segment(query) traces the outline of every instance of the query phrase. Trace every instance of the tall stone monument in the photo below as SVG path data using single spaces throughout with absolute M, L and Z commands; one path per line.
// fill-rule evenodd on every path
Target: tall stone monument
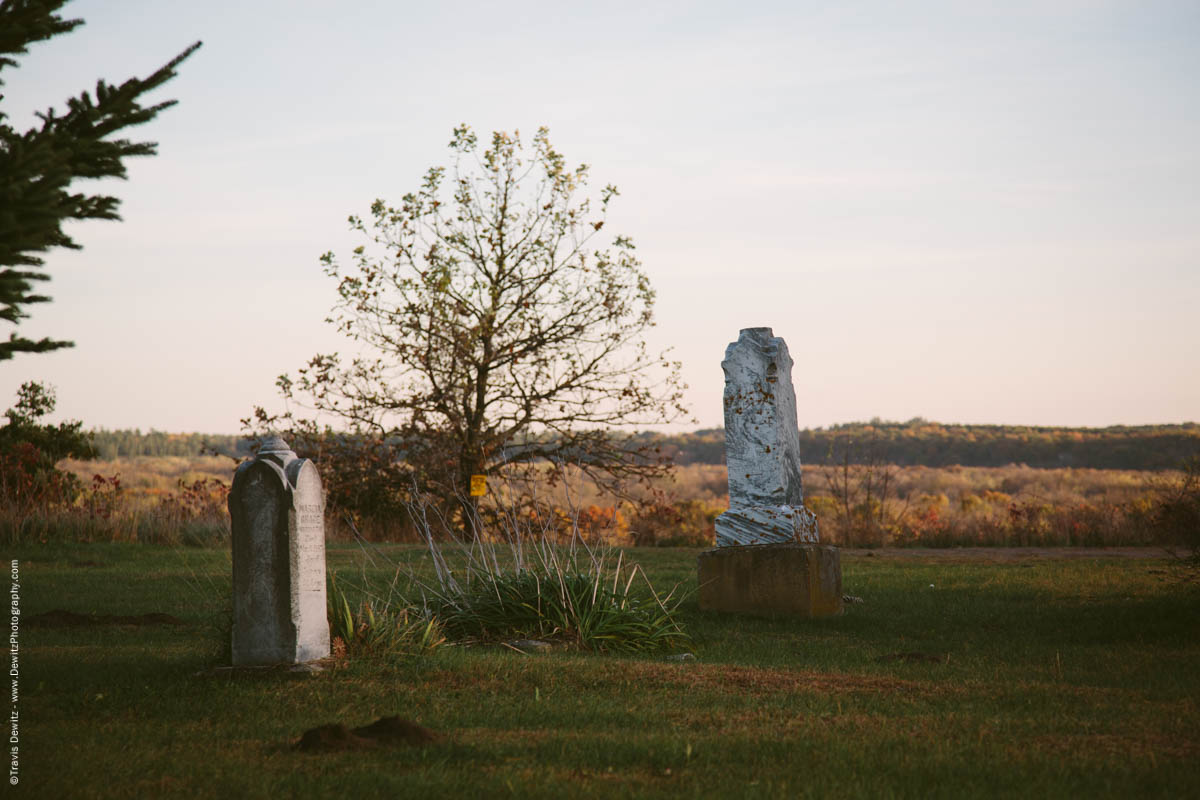
M 717 546 L 818 541 L 817 517 L 804 507 L 795 393 L 790 376 L 793 363 L 783 338 L 774 337 L 771 328 L 743 328 L 737 341 L 728 345 L 722 367 L 725 373 L 724 414 L 730 509 L 715 520 Z
M 783 339 L 775 336 L 770 328 L 747 328 L 727 347 L 722 367 L 725 373 L 724 413 L 730 508 L 715 521 L 717 548 L 699 555 L 700 607 L 705 610 L 798 614 L 808 616 L 826 616 L 842 612 L 840 556 L 836 548 L 819 544 L 817 518 L 804 507 L 795 393 L 791 378 L 793 362 Z
M 299 458 L 280 437 L 271 437 L 263 442 L 256 458 L 237 467 L 228 501 L 232 524 L 233 570 L 233 608 L 232 661 L 234 666 L 299 664 L 327 657 L 331 651 L 327 618 L 324 534 L 324 497 L 318 471 L 310 460 Z

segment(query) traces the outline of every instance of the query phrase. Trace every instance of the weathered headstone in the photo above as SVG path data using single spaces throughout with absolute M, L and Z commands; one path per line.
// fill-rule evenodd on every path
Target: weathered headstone
M 730 509 L 715 520 L 717 546 L 819 541 L 816 517 L 804 507 L 795 393 L 791 378 L 792 361 L 785 342 L 769 328 L 743 328 L 737 341 L 727 347 L 722 367 L 725 373 L 724 414 Z
M 256 458 L 237 467 L 229 497 L 232 530 L 233 564 L 233 608 L 232 661 L 234 666 L 298 664 L 324 658 L 330 654 L 326 601 L 323 492 L 317 469 L 310 460 L 298 458 L 280 437 L 272 437 L 263 442 Z
M 795 394 L 791 378 L 792 361 L 783 338 L 775 337 L 771 328 L 747 328 L 728 346 L 722 366 L 725 373 L 724 412 L 730 508 L 715 521 L 717 547 L 698 556 L 699 603 L 702 610 L 812 616 L 838 615 L 842 610 L 840 557 L 837 548 L 819 544 L 817 519 L 804 505 Z

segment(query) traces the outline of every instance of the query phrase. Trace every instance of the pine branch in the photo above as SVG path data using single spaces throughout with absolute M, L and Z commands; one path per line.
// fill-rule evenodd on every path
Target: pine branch
M 21 133 L 11 128 L 0 111 L 0 268 L 0 296 L 0 318 L 13 324 L 28 316 L 23 307 L 49 301 L 48 296 L 31 294 L 31 281 L 46 280 L 49 276 L 11 267 L 36 268 L 45 264 L 41 254 L 55 248 L 80 248 L 62 229 L 63 221 L 91 219 L 120 220 L 118 197 L 69 191 L 76 179 L 127 178 L 125 158 L 154 155 L 158 144 L 111 137 L 121 131 L 150 121 L 177 102 L 173 100 L 142 106 L 141 97 L 176 76 L 177 67 L 202 45 L 198 41 L 144 79 L 132 78 L 115 87 L 99 80 L 94 97 L 86 92 L 68 100 L 66 112 L 60 117 L 53 108 L 37 115 L 41 124 Z M 29 45 L 70 31 L 82 24 L 82 20 L 63 20 L 57 13 L 66 0 L 0 0 L 0 69 L 17 65 L 16 56 L 27 54 Z M 70 341 L 28 340 L 13 333 L 7 342 L 0 342 L 0 360 L 10 359 L 17 352 L 41 352 L 71 346 Z

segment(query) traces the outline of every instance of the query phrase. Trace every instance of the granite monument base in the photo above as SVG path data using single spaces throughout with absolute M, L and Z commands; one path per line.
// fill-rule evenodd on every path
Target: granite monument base
M 781 543 L 777 544 L 720 547 L 701 553 L 698 558 L 699 606 L 702 611 L 813 617 L 836 616 L 844 611 L 839 548 L 817 544 Z

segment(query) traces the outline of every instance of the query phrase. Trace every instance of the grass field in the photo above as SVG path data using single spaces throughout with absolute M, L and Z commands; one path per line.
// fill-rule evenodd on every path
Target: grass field
M 117 544 L 50 545 L 9 550 L 19 562 L 22 619 L 53 609 L 130 615 L 161 611 L 181 618 L 183 626 L 48 628 L 25 624 L 20 631 L 20 783 L 31 796 L 54 797 L 636 797 L 1200 797 L 1200 586 L 1195 571 L 1163 560 L 1101 558 L 976 560 L 844 554 L 844 591 L 862 598 L 838 618 L 818 621 L 752 619 L 699 613 L 692 593 L 681 608 L 696 659 L 684 662 L 560 651 L 528 656 L 502 648 L 443 647 L 393 663 L 361 662 L 313 676 L 217 677 L 201 674 L 220 658 L 222 615 L 228 607 L 230 564 L 227 551 Z M 305 729 L 333 721 L 357 726 L 394 713 L 442 733 L 441 742 L 425 748 L 327 754 L 297 753 L 290 745 Z M 694 589 L 695 549 L 630 550 L 662 589 L 677 582 Z M 366 566 L 357 547 L 333 545 L 328 563 L 343 576 L 390 575 L 388 568 Z M 391 547 L 393 556 L 421 561 L 420 550 Z

